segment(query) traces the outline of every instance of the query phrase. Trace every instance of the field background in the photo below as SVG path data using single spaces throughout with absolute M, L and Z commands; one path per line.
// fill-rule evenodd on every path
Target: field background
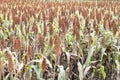
M 119 80 L 120 74 L 120 16 L 120 1 L 112 1 L 90 0 L 63 0 L 65 1 L 60 0 L 56 1 L 56 0 L 16 0 L 0 0 L 0 80 Z

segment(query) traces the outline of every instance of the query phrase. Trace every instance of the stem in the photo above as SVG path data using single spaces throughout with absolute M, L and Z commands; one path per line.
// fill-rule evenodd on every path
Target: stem
M 56 66 L 59 65 L 60 65 L 60 56 L 58 54 L 55 58 L 55 63 L 54 68 L 54 74 L 53 79 L 55 79 L 56 74 L 55 73 L 56 73 L 55 69 L 56 71 Z
M 1 77 L 1 72 L 0 75 L 0 80 L 2 80 Z
M 4 73 L 0 72 L 0 80 L 4 80 Z
M 58 54 L 57 59 L 57 65 L 60 65 L 60 56 Z
M 20 62 L 20 55 L 18 51 L 18 62 Z
M 10 80 L 13 80 L 13 73 L 10 73 Z
M 56 73 L 55 75 L 55 70 L 57 63 L 56 65 L 57 61 L 57 56 L 55 56 L 55 61 L 54 70 L 54 74 L 53 79 L 55 79 Z

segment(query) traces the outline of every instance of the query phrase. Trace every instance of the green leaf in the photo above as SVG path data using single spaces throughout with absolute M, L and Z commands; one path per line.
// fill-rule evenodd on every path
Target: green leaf
M 59 27 L 56 23 L 55 25 L 53 25 L 54 34 L 58 32 L 59 32 Z
M 42 77 L 42 68 L 39 68 L 33 65 L 32 66 L 32 67 L 35 71 L 37 75 L 37 79 L 39 80 L 43 80 Z
M 38 63 L 40 63 L 41 65 L 43 58 L 39 59 L 41 60 L 33 60 L 29 61 L 26 65 L 28 65 L 35 62 Z M 46 63 L 50 66 L 48 67 L 52 68 L 52 65 L 48 59 L 46 57 Z
M 0 51 L 0 60 L 2 57 L 2 51 Z
M 103 57 L 103 55 L 106 55 L 105 50 L 106 52 L 106 47 L 103 47 L 101 50 L 101 61 Z
M 83 67 L 81 63 L 79 62 L 77 63 L 78 67 L 79 75 L 79 80 L 83 80 L 84 75 L 83 71 Z
M 10 73 L 8 73 L 4 78 L 4 80 L 9 80 Z
M 72 32 L 68 32 L 66 35 L 66 39 L 69 45 L 70 43 L 72 46 L 73 42 L 75 42 L 75 38 L 76 40 L 75 36 L 72 35 Z
M 100 69 L 102 76 L 105 80 L 106 77 L 106 74 L 104 70 L 104 66 L 101 66 Z
M 91 59 L 93 55 L 95 46 L 92 46 L 88 52 L 88 55 L 86 61 L 84 65 L 84 68 L 89 66 L 89 64 L 91 61 Z
M 64 67 L 62 66 L 58 66 L 59 68 L 58 80 L 66 80 Z

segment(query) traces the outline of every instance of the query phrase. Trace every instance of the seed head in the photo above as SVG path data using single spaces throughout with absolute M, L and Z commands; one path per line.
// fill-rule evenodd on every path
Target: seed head
M 14 49 L 18 51 L 21 50 L 22 46 L 21 40 L 19 36 L 18 38 L 15 39 L 14 44 Z
M 46 71 L 47 66 L 46 63 L 46 58 L 43 58 L 42 64 L 42 68 L 43 72 Z
M 28 52 L 27 52 L 30 59 L 32 56 L 32 46 L 29 45 L 28 48 Z
M 54 51 L 56 55 L 60 55 L 61 53 L 61 45 L 60 36 L 58 35 L 56 35 L 54 45 Z

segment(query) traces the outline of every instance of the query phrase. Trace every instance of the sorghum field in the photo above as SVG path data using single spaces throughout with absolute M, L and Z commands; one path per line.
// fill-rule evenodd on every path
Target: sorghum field
M 48 1 L 47 2 L 36 0 L 37 1 L 31 0 L 0 0 L 0 80 L 120 80 L 120 73 L 119 75 L 120 69 L 120 1 L 81 1 L 83 2 L 69 1 L 62 2 L 56 1 L 52 2 Z

